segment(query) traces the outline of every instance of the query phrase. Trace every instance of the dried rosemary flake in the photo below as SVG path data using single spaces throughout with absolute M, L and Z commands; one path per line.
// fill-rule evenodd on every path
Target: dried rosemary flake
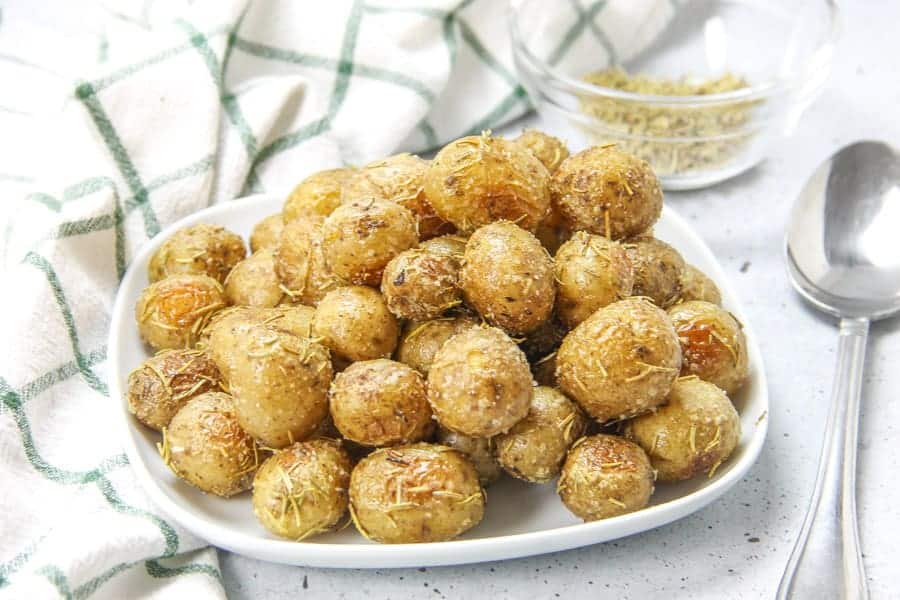
M 617 499 L 611 497 L 606 499 L 613 504 L 619 507 L 624 509 L 628 506 L 623 502 Z

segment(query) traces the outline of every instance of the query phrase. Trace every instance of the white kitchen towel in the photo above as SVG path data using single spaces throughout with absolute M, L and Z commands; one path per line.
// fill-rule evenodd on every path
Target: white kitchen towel
M 222 597 L 224 593 L 215 551 L 157 512 L 137 486 L 121 449 L 105 362 L 109 313 L 120 280 L 133 254 L 162 227 L 194 211 L 256 190 L 284 194 L 309 172 L 345 164 L 360 164 L 401 150 L 426 151 L 456 137 L 499 126 L 529 109 L 527 97 L 513 70 L 506 20 L 506 2 L 499 0 L 272 0 L 126 1 L 104 3 L 24 0 L 0 4 L 0 248 L 3 259 L 0 375 L 0 598 Z M 663 0 L 553 0 L 559 13 L 544 38 L 560 60 L 587 35 L 597 43 L 596 64 L 603 67 L 613 52 L 622 60 L 640 49 L 675 12 L 675 3 Z M 644 36 L 622 36 L 624 22 Z

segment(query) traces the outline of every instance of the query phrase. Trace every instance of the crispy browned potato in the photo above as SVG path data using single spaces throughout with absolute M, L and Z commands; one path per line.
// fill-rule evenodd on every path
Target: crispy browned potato
M 397 203 L 411 211 L 416 219 L 419 238 L 425 240 L 454 231 L 454 227 L 439 217 L 427 199 L 424 188 L 424 178 L 429 162 L 414 155 L 403 153 L 370 163 L 357 171 L 345 190 L 345 201 L 354 200 L 365 200 L 371 197 L 383 198 Z
M 284 220 L 281 213 L 275 213 L 263 219 L 254 226 L 249 239 L 251 252 L 253 253 L 266 248 L 274 250 L 278 246 L 284 226 Z
M 344 186 L 354 175 L 356 169 L 348 168 L 338 168 L 313 173 L 296 186 L 286 200 L 282 211 L 284 223 L 288 224 L 299 218 L 304 218 L 312 215 L 322 217 L 327 217 L 342 203 Z
M 389 200 L 371 198 L 367 200 L 352 201 L 341 205 L 322 224 L 323 248 L 326 263 L 334 274 L 354 284 L 376 286 L 380 284 L 383 271 L 388 262 L 401 252 L 418 244 L 415 218 L 409 210 Z
M 330 411 L 336 427 L 345 438 L 363 445 L 372 446 L 385 446 L 418 442 L 430 436 L 434 428 L 431 409 L 427 399 L 425 380 L 419 372 L 404 364 L 386 358 L 366 361 L 355 362 L 334 378 L 329 395 Z
M 363 286 L 348 286 L 335 289 L 327 294 L 317 306 L 313 322 L 313 329 L 316 336 L 322 338 L 322 343 L 338 356 L 352 361 L 367 360 L 390 357 L 397 345 L 399 334 L 399 326 L 380 293 L 371 288 Z
M 276 273 L 274 253 L 272 249 L 266 248 L 258 251 L 235 265 L 226 278 L 224 284 L 226 298 L 230 304 L 263 307 L 275 307 L 289 297 L 282 291 L 280 281 Z
M 222 285 L 216 280 L 205 275 L 173 275 L 152 284 L 143 290 L 136 305 L 135 314 L 141 338 L 156 350 L 191 347 L 197 340 L 202 329 L 215 312 L 227 306 Z
M 557 485 L 557 490 L 563 502 L 570 511 L 587 522 L 618 516 L 644 508 L 654 490 L 654 473 L 646 454 L 640 446 L 623 438 L 611 435 L 599 434 L 578 441 L 569 452 Z
M 169 424 L 163 431 L 163 443 L 158 447 L 165 463 L 176 475 L 202 490 L 223 497 L 228 497 L 250 488 L 254 473 L 259 465 L 260 453 L 255 441 L 240 427 L 230 395 L 220 392 L 207 392 L 191 399 L 174 415 Z
M 634 268 L 634 276 L 633 295 L 648 297 L 661 308 L 667 308 L 677 301 L 681 292 L 681 278 L 685 263 L 678 251 L 668 244 L 650 236 L 640 236 L 627 241 L 624 246 Z
M 459 451 L 465 455 L 473 465 L 478 473 L 480 485 L 486 487 L 500 478 L 503 472 L 494 457 L 494 447 L 493 438 L 477 438 L 461 434 L 442 427 L 437 428 L 436 442 Z
M 309 339 L 275 329 L 264 324 L 238 325 L 235 332 L 216 329 L 210 337 L 210 353 L 221 373 L 234 400 L 235 411 L 242 428 L 267 447 L 280 448 L 305 439 L 314 432 L 328 411 L 327 395 L 332 375 L 332 369 L 327 349 Z
M 601 422 L 623 419 L 647 412 L 663 403 L 681 368 L 681 349 L 672 322 L 664 312 L 645 299 L 629 298 L 609 305 L 597 311 L 568 334 L 556 355 L 558 381 L 562 390 L 576 401 L 592 417 Z
M 599 236 L 580 231 L 575 233 L 572 238 L 560 247 L 555 256 L 555 275 L 558 286 L 557 301 L 557 311 L 562 321 L 571 329 L 586 319 L 600 308 L 632 295 L 634 280 L 634 269 L 624 247 L 620 244 Z
M 570 154 L 568 149 L 563 141 L 555 137 L 534 129 L 525 129 L 520 136 L 512 140 L 512 142 L 525 148 L 529 151 L 544 165 L 548 172 L 552 174 L 559 166 Z
M 461 232 L 471 232 L 481 226 L 500 220 L 511 221 L 530 231 L 534 231 L 547 214 L 549 203 L 549 174 L 544 166 L 529 150 L 512 142 L 485 134 L 461 138 L 448 144 L 435 156 L 425 175 L 425 190 L 429 201 L 439 216 L 456 226 Z
M 444 541 L 452 539 L 478 524 L 483 519 L 485 499 L 475 468 L 461 453 L 448 447 L 420 443 L 412 445 L 380 449 L 361 460 L 352 473 L 350 487 L 350 508 L 354 523 L 361 534 L 371 540 L 383 543 L 414 543 Z
M 460 275 L 460 284 L 467 302 L 479 312 L 487 322 L 513 333 L 526 333 L 534 330 L 550 317 L 555 299 L 555 288 L 552 259 L 533 235 L 510 222 L 495 222 L 480 228 L 474 232 L 467 243 Z
M 141 422 L 154 429 L 161 430 L 168 425 L 175 413 L 192 398 L 205 392 L 218 390 L 221 375 L 206 351 L 186 350 L 165 350 L 149 358 L 129 374 L 127 385 L 127 399 L 130 412 Z
M 655 412 L 640 416 L 626 422 L 624 434 L 643 448 L 647 453 L 660 481 L 675 481 L 689 479 L 702 473 L 712 476 L 721 463 L 728 459 L 739 442 L 741 431 L 739 415 L 723 390 L 694 376 L 678 378 L 673 386 L 666 403 Z
M 234 265 L 245 258 L 246 250 L 243 240 L 237 235 L 218 225 L 199 224 L 181 229 L 172 234 L 151 257 L 148 264 L 148 272 L 150 283 L 156 282 L 173 275 L 206 275 L 222 283 Z
M 745 383 L 749 373 L 747 343 L 741 324 L 731 313 L 711 303 L 700 301 L 683 302 L 673 307 L 668 311 L 681 345 L 683 356 L 682 375 L 695 375 L 718 386 L 731 396 Z
M 508 432 L 497 435 L 494 439 L 496 459 L 503 469 L 516 478 L 535 483 L 545 483 L 558 475 L 569 449 L 575 441 L 584 435 L 588 421 L 578 406 L 555 388 L 541 386 L 535 387 L 528 415 L 512 427 Z
M 418 321 L 408 321 L 404 327 L 403 332 L 397 348 L 397 360 L 413 367 L 423 374 L 427 375 L 436 354 L 448 339 L 454 335 L 478 325 L 478 321 L 472 317 L 464 315 L 441 318 L 422 322 Z
M 265 528 L 276 535 L 297 541 L 332 530 L 338 525 L 347 512 L 349 501 L 348 491 L 353 462 L 337 440 L 317 439 L 297 443 L 276 452 L 264 462 L 255 475 L 253 482 L 252 504 L 255 515 Z
M 449 429 L 474 437 L 489 437 L 508 430 L 528 413 L 532 392 L 532 378 L 525 355 L 505 333 L 494 327 L 475 327 L 457 334 L 448 340 L 438 352 L 428 373 L 428 397 L 439 423 Z
M 679 302 L 685 302 L 697 300 L 709 302 L 718 305 L 722 304 L 721 294 L 716 284 L 704 273 L 694 266 L 686 263 L 681 273 Z
M 429 252 L 421 248 L 413 248 L 400 253 L 387 264 L 382 277 L 381 290 L 391 312 L 399 318 L 422 320 L 438 318 L 448 310 L 462 303 L 462 293 L 459 287 L 460 259 L 456 257 Z
M 616 240 L 632 237 L 642 233 L 654 225 L 661 213 L 662 194 L 658 179 L 646 162 L 611 145 L 591 147 L 565 159 L 552 176 L 550 188 L 553 205 L 571 229 L 575 231 L 582 230 Z

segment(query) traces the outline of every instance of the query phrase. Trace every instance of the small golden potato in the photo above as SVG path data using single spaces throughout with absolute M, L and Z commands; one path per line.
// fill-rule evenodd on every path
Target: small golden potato
M 316 336 L 322 338 L 322 343 L 339 357 L 353 361 L 367 360 L 390 357 L 397 345 L 399 334 L 399 326 L 381 294 L 371 288 L 363 286 L 348 286 L 335 289 L 327 294 L 317 306 L 313 321 L 313 330 Z
M 560 214 L 570 229 L 577 231 L 582 230 L 616 240 L 632 237 L 642 233 L 654 225 L 661 213 L 663 199 L 658 179 L 646 162 L 611 145 L 591 147 L 565 159 L 553 174 L 550 185 L 553 206 Z
M 464 435 L 438 426 L 436 438 L 437 443 L 457 450 L 465 455 L 474 466 L 478 474 L 480 485 L 486 487 L 500 478 L 503 471 L 494 458 L 494 438 L 477 438 Z
M 234 401 L 235 411 L 242 428 L 267 447 L 280 448 L 305 439 L 315 431 L 329 410 L 327 395 L 333 373 L 327 350 L 313 341 L 263 325 L 251 325 L 242 327 L 238 336 L 223 337 L 217 330 L 211 338 L 211 354 L 224 378 Z M 221 347 L 220 341 L 227 339 L 235 346 L 230 349 Z
M 478 320 L 468 316 L 454 316 L 421 322 L 417 321 L 409 321 L 405 326 L 397 348 L 397 360 L 416 369 L 424 375 L 427 375 L 437 353 L 447 340 L 456 334 L 468 329 L 478 326 Z
M 601 422 L 623 419 L 644 413 L 663 403 L 681 368 L 681 349 L 672 322 L 664 312 L 645 299 L 629 298 L 609 305 L 599 310 L 569 333 L 563 341 L 556 356 L 558 381 L 562 391 L 577 401 L 590 416 Z
M 462 303 L 462 293 L 459 287 L 460 260 L 456 257 L 429 252 L 420 248 L 413 248 L 400 253 L 387 264 L 382 277 L 381 289 L 390 310 L 397 318 L 424 320 L 438 318 L 446 311 Z
M 543 164 L 527 149 L 504 139 L 485 135 L 461 138 L 446 145 L 434 158 L 425 175 L 425 189 L 428 200 L 440 217 L 456 226 L 461 232 L 471 232 L 481 226 L 500 220 L 515 222 L 523 228 L 533 232 L 545 217 L 549 207 L 549 174 Z
M 297 541 L 334 529 L 346 515 L 349 502 L 349 488 L 352 460 L 337 440 L 315 439 L 298 443 L 277 451 L 262 464 L 253 480 L 252 506 L 257 518 L 267 530 L 278 536 Z
M 312 318 L 315 310 L 311 307 L 302 305 L 281 305 L 273 308 L 266 308 L 242 306 L 233 306 L 217 312 L 209 321 L 201 333 L 196 345 L 197 349 L 209 349 L 211 344 L 210 340 L 215 332 L 219 331 L 220 337 L 227 336 L 242 335 L 242 331 L 248 326 L 258 324 L 289 333 L 302 337 L 312 337 Z M 224 342 L 229 348 L 234 345 L 230 342 Z
M 173 275 L 152 284 L 143 290 L 136 305 L 135 314 L 141 338 L 156 350 L 191 347 L 197 340 L 203 328 L 215 312 L 225 307 L 226 300 L 222 286 L 218 281 L 205 275 Z
M 199 224 L 181 229 L 172 234 L 151 257 L 148 264 L 149 279 L 151 283 L 156 282 L 173 275 L 206 275 L 222 283 L 231 268 L 246 257 L 246 249 L 242 238 L 219 225 Z
M 458 234 L 449 234 L 423 241 L 418 247 L 432 254 L 455 257 L 461 259 L 464 253 L 468 237 Z
M 648 297 L 661 308 L 667 308 L 678 300 L 681 290 L 681 278 L 685 263 L 678 251 L 664 242 L 650 236 L 639 236 L 628 241 L 624 246 L 634 268 L 634 276 L 633 295 Z
M 495 222 L 480 228 L 474 232 L 467 243 L 460 275 L 460 286 L 467 301 L 491 324 L 513 333 L 527 333 L 537 328 L 549 318 L 553 308 L 555 297 L 555 286 L 552 259 L 533 235 L 510 222 Z
M 380 449 L 360 461 L 351 474 L 350 493 L 350 510 L 355 524 L 360 533 L 371 540 L 383 543 L 415 543 L 445 541 L 454 538 L 478 524 L 483 519 L 485 499 L 475 468 L 461 453 L 448 447 L 420 443 L 412 445 Z
M 745 382 L 749 373 L 747 342 L 741 325 L 732 314 L 716 305 L 701 301 L 682 302 L 668 310 L 681 345 L 683 356 L 683 362 L 681 371 L 683 375 L 696 375 L 702 379 L 716 385 L 730 395 L 734 394 Z
M 207 353 L 202 351 L 185 349 L 186 350 L 165 350 L 148 359 L 129 374 L 127 384 L 127 396 L 129 411 L 142 423 L 159 431 L 168 425 L 175 413 L 191 399 L 200 394 L 218 389 L 220 380 L 219 371 Z
M 532 381 L 528 363 L 525 356 L 515 343 L 501 330 L 491 327 L 476 327 L 461 332 L 449 339 L 438 352 L 428 373 L 428 398 L 440 424 L 449 429 L 474 437 L 488 437 L 507 431 L 527 414 L 532 397 Z
M 716 284 L 704 273 L 694 266 L 686 263 L 681 273 L 679 302 L 685 302 L 698 300 L 707 302 L 718 305 L 722 304 L 721 294 Z
M 588 421 L 578 406 L 555 388 L 540 386 L 534 389 L 530 408 L 526 417 L 514 425 L 508 432 L 497 435 L 494 439 L 496 459 L 503 469 L 516 478 L 535 483 L 545 483 L 558 475 L 569 449 L 575 441 L 584 435 Z
M 360 444 L 370 446 L 385 446 L 417 442 L 429 437 L 434 428 L 431 409 L 428 403 L 425 381 L 420 373 L 407 365 L 387 359 L 354 362 L 334 378 L 329 395 L 330 411 L 336 427 L 345 438 Z
M 534 129 L 525 129 L 520 136 L 512 140 L 512 142 L 525 148 L 529 151 L 544 165 L 548 172 L 552 174 L 565 159 L 569 157 L 570 153 L 563 141 L 555 137 Z
M 300 218 L 286 225 L 275 253 L 275 269 L 281 283 L 281 288 L 293 301 L 315 306 L 329 291 L 346 284 L 341 279 L 335 276 L 326 263 L 322 247 L 321 221 L 311 218 Z
M 249 489 L 255 472 L 259 464 L 259 450 L 252 437 L 241 428 L 236 415 L 231 397 L 223 392 L 207 392 L 191 399 L 174 415 L 164 432 L 163 443 L 159 446 L 160 454 L 167 465 L 176 475 L 202 490 L 223 497 L 228 497 Z
M 618 516 L 645 508 L 654 490 L 654 474 L 646 454 L 637 444 L 613 435 L 600 434 L 580 439 L 569 452 L 558 481 L 557 490 L 563 502 L 570 511 L 587 522 Z
M 720 464 L 729 458 L 740 439 L 741 431 L 739 415 L 723 390 L 694 376 L 679 378 L 673 386 L 666 404 L 654 412 L 634 418 L 626 423 L 623 433 L 646 451 L 660 481 L 676 481 L 689 479 L 702 473 L 711 477 Z
M 555 275 L 558 286 L 557 299 L 557 310 L 561 320 L 571 329 L 586 319 L 598 309 L 625 298 L 631 296 L 634 283 L 634 269 L 624 247 L 620 244 L 600 236 L 579 231 L 572 238 L 560 247 L 555 256 Z
M 235 265 L 226 278 L 224 284 L 226 298 L 230 304 L 263 307 L 274 307 L 283 302 L 287 295 L 282 291 L 279 278 L 276 273 L 274 253 L 272 249 L 267 248 L 258 251 Z
M 254 226 L 249 239 L 251 252 L 253 253 L 266 248 L 274 250 L 278 246 L 284 226 L 284 220 L 281 213 L 275 213 L 265 218 Z
M 419 241 L 415 218 L 409 210 L 389 200 L 371 198 L 367 200 L 353 201 L 339 206 L 322 224 L 323 248 L 326 263 L 335 275 L 357 285 L 379 285 L 385 267 L 389 261 L 403 251 L 416 245 Z
M 344 187 L 354 174 L 356 169 L 348 168 L 338 168 L 313 173 L 296 186 L 286 200 L 282 211 L 284 223 L 288 224 L 297 219 L 312 216 L 327 217 L 342 203 Z

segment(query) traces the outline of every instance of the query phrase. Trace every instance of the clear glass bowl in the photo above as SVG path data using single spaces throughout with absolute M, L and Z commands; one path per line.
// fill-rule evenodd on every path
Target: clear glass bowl
M 774 143 L 790 132 L 827 81 L 838 33 L 838 11 L 835 0 L 609 0 L 512 0 L 510 22 L 514 59 L 521 80 L 550 131 L 565 138 L 574 149 L 600 143 L 616 143 L 650 162 L 666 189 L 691 189 L 714 184 L 749 169 L 763 159 Z M 625 91 L 607 75 L 603 86 L 585 81 L 586 75 L 615 68 L 661 80 L 679 80 L 695 85 L 731 75 L 742 79 L 741 87 L 725 85 L 728 90 L 684 95 L 684 85 L 673 96 Z

